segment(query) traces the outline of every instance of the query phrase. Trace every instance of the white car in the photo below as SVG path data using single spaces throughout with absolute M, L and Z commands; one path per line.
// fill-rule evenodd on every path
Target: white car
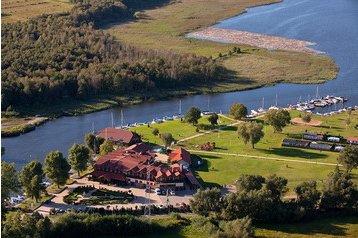
M 161 195 L 162 192 L 160 188 L 156 188 L 155 191 L 155 192 L 157 195 Z

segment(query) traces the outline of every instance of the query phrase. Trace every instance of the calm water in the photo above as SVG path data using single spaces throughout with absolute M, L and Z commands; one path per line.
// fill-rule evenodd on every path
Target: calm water
M 314 48 L 325 52 L 335 60 L 341 69 L 337 79 L 319 86 L 319 92 L 320 96 L 332 94 L 348 97 L 350 101 L 347 105 L 358 105 L 358 2 L 354 0 L 287 0 L 282 3 L 252 8 L 246 14 L 228 19 L 214 27 L 237 29 L 310 41 L 318 43 Z M 15 162 L 19 169 L 30 160 L 35 159 L 42 161 L 49 151 L 57 149 L 67 154 L 68 148 L 74 143 L 82 143 L 84 135 L 92 130 L 93 123 L 96 131 L 111 124 L 111 116 L 113 112 L 115 125 L 120 125 L 120 108 L 107 110 L 77 117 L 65 117 L 49 122 L 30 133 L 13 138 L 2 139 L 2 144 L 6 149 L 4 160 Z M 251 109 L 256 109 L 261 106 L 263 96 L 267 107 L 274 104 L 276 95 L 278 95 L 278 105 L 283 106 L 297 102 L 300 96 L 305 100 L 308 95 L 315 96 L 317 85 L 302 85 L 280 84 L 276 86 L 247 91 L 209 95 L 190 96 L 182 98 L 182 111 L 185 112 L 190 106 L 197 106 L 204 110 L 227 111 L 229 106 L 235 102 L 242 102 Z M 149 121 L 167 115 L 177 114 L 179 109 L 179 99 L 140 104 L 123 109 L 125 123 Z

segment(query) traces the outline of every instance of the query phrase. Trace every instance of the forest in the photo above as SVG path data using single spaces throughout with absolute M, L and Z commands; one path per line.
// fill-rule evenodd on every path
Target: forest
M 130 20 L 134 14 L 121 1 L 111 0 L 73 0 L 75 5 L 71 11 L 67 13 L 43 15 L 24 22 L 11 23 L 2 25 L 2 40 L 1 44 L 2 58 L 2 86 L 1 97 L 3 110 L 9 107 L 14 108 L 21 106 L 41 105 L 45 104 L 50 105 L 65 99 L 85 99 L 105 94 L 128 95 L 132 93 L 146 93 L 154 90 L 171 89 L 215 82 L 221 79 L 225 69 L 212 59 L 191 54 L 179 54 L 171 51 L 140 49 L 116 41 L 114 37 L 101 31 L 98 27 L 113 21 L 123 21 Z

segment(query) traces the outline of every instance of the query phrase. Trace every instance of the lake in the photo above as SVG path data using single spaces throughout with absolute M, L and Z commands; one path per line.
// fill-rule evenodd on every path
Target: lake
M 320 96 L 331 94 L 347 97 L 350 101 L 345 105 L 358 105 L 358 2 L 354 0 L 287 0 L 281 3 L 251 8 L 245 14 L 225 20 L 213 27 L 229 29 L 235 29 L 308 41 L 315 42 L 315 49 L 325 52 L 336 61 L 340 68 L 338 79 L 319 85 L 319 92 Z M 112 124 L 112 113 L 116 126 L 120 123 L 120 107 L 76 117 L 64 117 L 49 122 L 32 132 L 16 137 L 2 139 L 2 145 L 7 150 L 1 159 L 16 163 L 18 169 L 32 159 L 43 161 L 47 153 L 53 150 L 59 150 L 66 154 L 69 147 L 74 143 L 82 143 L 84 135 L 92 130 L 92 124 L 96 131 Z M 297 102 L 299 98 L 306 99 L 308 95 L 315 96 L 317 85 L 279 84 L 275 86 L 246 91 L 206 95 L 189 96 L 181 98 L 182 104 L 182 111 L 186 112 L 191 106 L 197 106 L 203 110 L 207 110 L 227 112 L 230 105 L 235 102 L 241 102 L 251 109 L 258 109 L 262 104 L 262 98 L 264 98 L 266 108 L 275 104 L 276 93 L 278 97 L 278 106 L 284 106 Z M 179 110 L 179 98 L 165 101 L 150 102 L 123 108 L 124 119 L 125 123 L 150 121 L 154 118 L 177 114 Z

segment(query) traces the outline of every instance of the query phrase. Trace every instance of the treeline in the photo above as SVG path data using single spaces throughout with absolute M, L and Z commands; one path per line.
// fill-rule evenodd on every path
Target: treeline
M 136 48 L 119 43 L 110 35 L 94 28 L 112 19 L 118 20 L 130 18 L 130 13 L 121 2 L 112 0 L 87 0 L 81 1 L 75 0 L 77 3 L 70 13 L 46 15 L 35 18 L 25 22 L 2 25 L 2 73 L 2 108 L 24 106 L 39 104 L 52 104 L 67 98 L 79 98 L 83 99 L 102 94 L 116 94 L 127 95 L 133 93 L 147 93 L 152 91 L 207 83 L 219 80 L 223 69 L 211 59 L 193 55 Z
M 3 238 L 13 238 L 32 237 L 47 238 L 74 237 L 78 238 L 83 237 L 97 237 L 112 236 L 119 237 L 138 236 L 159 233 L 175 227 L 167 226 L 162 226 L 156 223 L 152 223 L 148 220 L 142 219 L 127 215 L 107 215 L 103 216 L 98 214 L 80 213 L 70 213 L 59 216 L 53 223 L 48 217 L 44 217 L 38 213 L 26 214 L 19 212 L 8 213 L 3 225 L 3 228 L 1 233 Z
M 324 185 L 322 192 L 318 191 L 316 185 L 316 181 L 309 181 L 299 184 L 295 189 L 297 198 L 286 200 L 282 199 L 288 190 L 287 185 L 287 179 L 274 175 L 265 178 L 261 176 L 251 175 L 243 175 L 237 180 L 236 184 L 237 192 L 222 195 L 220 190 L 216 188 L 208 190 L 201 190 L 196 193 L 190 203 L 190 207 L 193 212 L 216 221 L 241 219 L 247 216 L 255 222 L 264 223 L 286 223 L 299 221 L 312 218 L 325 212 L 344 213 L 357 214 L 358 202 L 358 192 L 356 186 L 352 181 L 347 173 L 343 173 L 337 169 L 329 175 Z

